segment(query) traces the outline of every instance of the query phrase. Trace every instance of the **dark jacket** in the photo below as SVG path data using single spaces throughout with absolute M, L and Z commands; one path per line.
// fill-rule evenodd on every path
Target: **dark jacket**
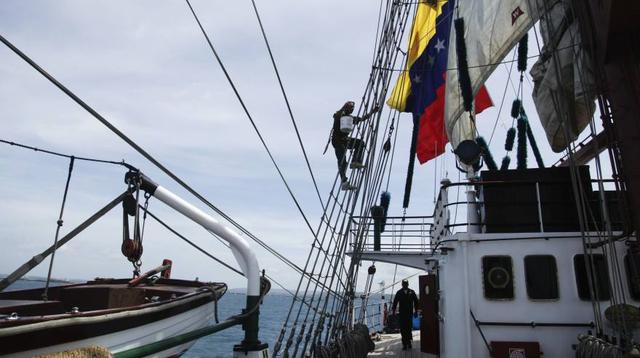
M 418 300 L 415 291 L 409 288 L 403 288 L 398 290 L 394 298 L 392 309 L 395 312 L 397 306 L 399 306 L 399 315 L 403 317 L 409 317 L 415 312 L 417 312 L 418 306 Z
M 332 144 L 337 144 L 334 142 L 346 142 L 350 134 L 345 133 L 340 130 L 340 120 L 342 116 L 346 115 L 342 109 L 334 113 L 333 118 L 334 119 L 333 123 Z M 351 116 L 353 117 L 353 122 L 354 126 L 364 119 L 355 116 Z

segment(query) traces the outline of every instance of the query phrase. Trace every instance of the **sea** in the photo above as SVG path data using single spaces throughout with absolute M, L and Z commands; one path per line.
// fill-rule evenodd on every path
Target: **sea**
M 259 339 L 269 344 L 270 351 L 278 336 L 288 312 L 292 301 L 292 296 L 286 293 L 270 293 L 266 296 L 260 309 L 260 322 Z M 201 338 L 191 347 L 183 357 L 188 358 L 221 357 L 231 357 L 233 353 L 233 346 L 240 343 L 244 336 L 244 332 L 240 326 L 235 326 L 212 335 Z M 218 315 L 220 320 L 239 313 L 245 308 L 246 298 L 244 294 L 236 292 L 227 292 L 219 302 L 218 311 Z
M 260 309 L 260 322 L 259 339 L 269 344 L 270 352 L 279 334 L 290 307 L 293 298 L 291 294 L 281 291 L 274 290 L 266 296 Z M 235 326 L 200 339 L 181 357 L 192 358 L 231 357 L 233 353 L 233 346 L 240 343 L 245 334 L 240 326 Z M 246 303 L 246 297 L 244 293 L 230 290 L 221 299 L 218 306 L 218 316 L 221 320 L 241 312 Z M 382 301 L 379 295 L 369 301 L 373 318 L 370 320 L 377 322 L 370 325 L 371 331 L 379 329 L 379 320 Z M 38 279 L 18 280 L 8 290 L 35 288 L 44 286 L 43 280 Z M 52 284 L 64 284 L 67 282 L 54 282 Z

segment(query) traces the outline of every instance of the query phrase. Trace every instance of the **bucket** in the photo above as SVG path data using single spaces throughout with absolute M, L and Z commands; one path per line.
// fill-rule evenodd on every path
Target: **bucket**
M 417 315 L 416 316 L 412 318 L 412 328 L 413 330 L 417 330 L 420 329 L 421 321 L 421 317 Z
M 340 119 L 340 131 L 344 133 L 350 133 L 353 129 L 354 126 L 353 121 L 353 117 L 351 116 L 342 116 Z

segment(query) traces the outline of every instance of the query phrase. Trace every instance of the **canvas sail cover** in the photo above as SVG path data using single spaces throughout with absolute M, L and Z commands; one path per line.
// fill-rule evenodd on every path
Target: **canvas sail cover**
M 575 140 L 588 124 L 595 110 L 594 99 L 594 81 L 591 63 L 581 46 L 575 46 L 581 42 L 577 21 L 572 21 L 570 6 L 566 0 L 557 0 L 549 5 L 548 14 L 540 18 L 540 30 L 544 44 L 542 54 L 530 71 L 534 84 L 533 99 L 542 125 L 545 130 L 548 141 L 553 151 L 561 153 L 571 142 Z M 566 124 L 566 129 L 562 127 L 563 119 Z
M 544 8 L 544 0 L 459 0 L 458 17 L 464 18 L 465 28 L 465 39 L 467 51 L 469 72 L 473 94 L 476 95 L 486 80 L 504 58 L 538 19 L 541 12 Z M 467 113 L 463 113 L 463 102 L 459 84 L 455 46 L 450 46 L 448 56 L 447 83 L 445 93 L 445 124 L 448 138 L 455 149 L 462 140 L 473 140 L 477 137 L 475 125 Z M 454 44 L 456 40 L 455 29 L 452 28 L 450 43 Z

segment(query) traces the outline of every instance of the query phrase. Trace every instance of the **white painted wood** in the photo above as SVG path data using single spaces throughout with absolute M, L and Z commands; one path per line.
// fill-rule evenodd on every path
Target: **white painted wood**
M 142 326 L 132 328 L 101 336 L 37 349 L 19 353 L 10 354 L 5 356 L 13 358 L 24 357 L 31 357 L 35 355 L 58 352 L 76 348 L 92 346 L 101 346 L 107 348 L 110 352 L 115 353 L 131 349 L 208 326 L 214 323 L 214 302 L 206 304 L 186 312 Z M 167 357 L 185 351 L 195 343 L 195 340 L 186 344 L 178 346 L 150 356 L 148 357 Z

